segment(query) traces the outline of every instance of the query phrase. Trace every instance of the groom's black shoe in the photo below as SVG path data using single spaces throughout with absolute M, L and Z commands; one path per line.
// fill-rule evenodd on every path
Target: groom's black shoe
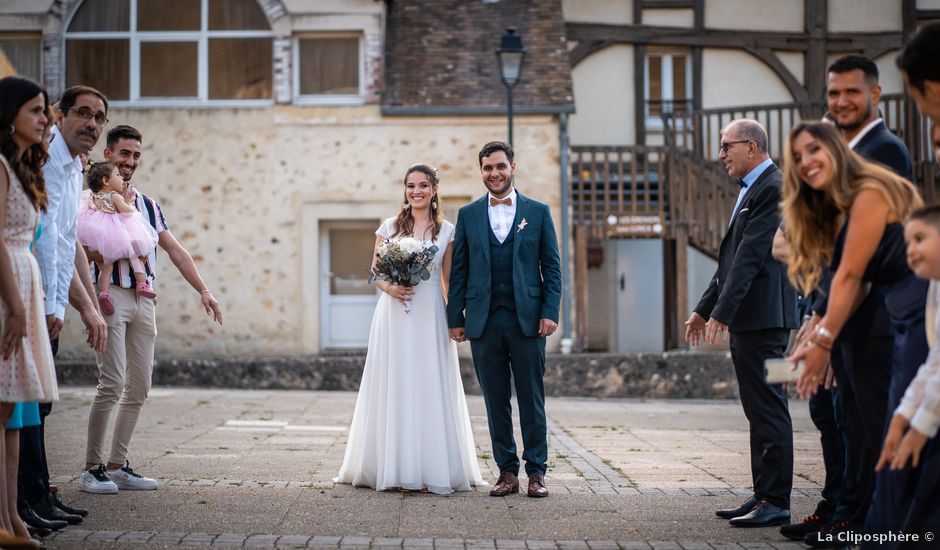
M 752 496 L 737 508 L 731 509 L 716 510 L 716 515 L 723 519 L 730 519 L 748 514 L 751 511 L 757 506 L 758 500 L 756 496 Z
M 547 497 L 549 494 L 544 482 L 544 476 L 540 474 L 531 474 L 529 478 L 527 493 L 527 497 L 542 498 Z
M 764 500 L 760 500 L 751 512 L 739 517 L 733 518 L 728 522 L 733 526 L 738 527 L 763 527 L 786 524 L 790 522 L 790 512 L 788 508 L 783 508 L 775 506 Z
M 519 493 L 519 482 L 517 477 L 513 472 L 505 471 L 501 473 L 496 484 L 490 492 L 490 496 L 506 496 L 512 493 Z

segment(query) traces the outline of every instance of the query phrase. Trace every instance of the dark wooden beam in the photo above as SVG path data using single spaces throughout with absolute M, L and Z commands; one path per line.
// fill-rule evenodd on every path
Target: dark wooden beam
M 642 44 L 634 44 L 634 106 L 635 128 L 635 136 L 634 143 L 642 145 L 646 143 L 646 116 L 645 108 L 646 107 L 645 96 L 646 88 L 645 77 L 646 46 Z
M 646 26 L 640 24 L 626 25 L 613 25 L 590 23 L 566 23 L 566 34 L 569 39 L 581 41 L 610 41 L 616 43 L 711 47 L 724 48 L 767 48 L 775 50 L 804 52 L 810 49 L 811 43 L 818 41 L 804 33 L 795 32 L 749 31 Z M 898 48 L 903 44 L 903 37 L 901 32 L 876 32 L 872 33 L 827 33 L 821 43 L 823 51 L 862 51 L 867 48 L 891 47 Z M 810 5 L 825 8 L 825 3 L 809 0 Z
M 925 9 L 923 10 L 917 10 L 916 15 L 916 19 L 920 21 L 929 21 L 936 20 L 940 19 L 940 9 Z
M 808 100 L 806 89 L 773 51 L 768 48 L 745 48 L 745 51 L 753 55 L 762 61 L 781 79 L 795 101 L 801 102 Z
M 569 52 L 569 55 L 571 66 L 574 67 L 584 59 L 594 53 L 614 44 L 614 42 L 606 41 L 582 41 L 577 44 L 577 46 Z
M 916 32 L 917 28 L 918 11 L 916 4 L 916 0 L 902 0 L 902 32 L 906 41 L 909 38 Z
M 696 30 L 703 30 L 705 27 L 704 23 L 705 15 L 704 4 L 704 0 L 693 0 L 694 18 L 694 23 L 693 25 Z
M 827 2 L 816 0 L 804 0 L 804 26 L 805 34 L 809 37 L 808 46 L 804 58 L 804 74 L 803 85 L 808 100 L 813 101 L 822 99 L 825 95 L 826 83 L 828 32 L 828 23 Z
M 640 4 L 640 9 L 693 9 L 696 0 L 638 0 L 636 3 Z

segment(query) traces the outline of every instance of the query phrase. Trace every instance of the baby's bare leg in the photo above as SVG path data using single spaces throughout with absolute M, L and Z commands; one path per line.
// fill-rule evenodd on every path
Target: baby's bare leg
M 134 277 L 136 283 L 146 283 L 147 281 L 146 275 L 142 261 L 142 259 L 146 260 L 146 257 L 134 257 L 129 259 L 131 265 L 134 271 Z
M 99 275 L 97 281 L 99 292 L 108 292 L 110 285 L 110 281 L 113 269 L 113 264 L 104 262 L 95 262 L 99 270 Z

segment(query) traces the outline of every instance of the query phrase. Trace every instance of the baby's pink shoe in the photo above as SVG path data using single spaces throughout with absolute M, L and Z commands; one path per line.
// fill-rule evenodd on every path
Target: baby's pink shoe
M 152 299 L 156 297 L 156 294 L 148 282 L 142 282 L 136 284 L 136 293 L 141 296 Z
M 110 315 L 114 313 L 114 308 L 112 300 L 111 302 L 110 294 L 106 291 L 101 291 L 98 296 L 98 302 L 101 309 L 104 314 Z

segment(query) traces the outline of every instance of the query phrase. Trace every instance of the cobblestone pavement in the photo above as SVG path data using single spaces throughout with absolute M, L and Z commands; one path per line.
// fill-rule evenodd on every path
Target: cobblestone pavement
M 154 388 L 131 445 L 130 463 L 136 471 L 161 481 L 158 491 L 95 495 L 78 492 L 78 476 L 83 465 L 87 414 L 94 391 L 90 388 L 63 388 L 62 399 L 46 423 L 50 470 L 64 500 L 92 510 L 84 524 L 68 528 L 49 539 L 50 547 L 86 549 L 223 547 L 352 548 L 607 549 L 801 548 L 781 538 L 775 529 L 735 529 L 713 515 L 715 509 L 737 505 L 750 495 L 747 422 L 737 401 L 713 401 L 550 398 L 547 403 L 550 441 L 548 499 L 529 499 L 521 494 L 505 498 L 488 497 L 489 485 L 446 497 L 417 493 L 379 492 L 331 482 L 341 463 L 356 394 L 345 392 L 262 391 Z M 809 419 L 805 403 L 793 401 L 795 468 L 792 514 L 797 520 L 813 511 L 823 476 L 818 436 Z M 491 456 L 483 399 L 471 395 L 468 400 L 481 468 L 488 485 L 499 475 Z

